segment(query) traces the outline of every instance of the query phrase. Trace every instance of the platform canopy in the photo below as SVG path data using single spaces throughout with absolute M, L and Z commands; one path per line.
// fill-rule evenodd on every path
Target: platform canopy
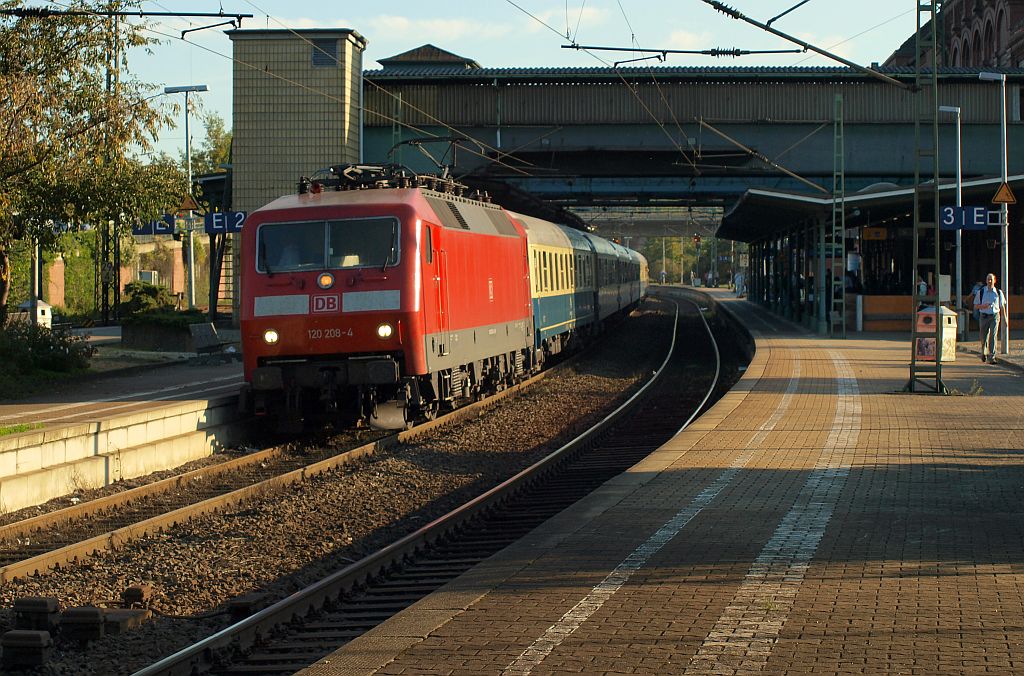
M 717 237 L 749 243 L 767 239 L 807 223 L 825 223 L 831 220 L 833 197 L 823 194 L 796 193 L 761 189 L 752 189 L 747 191 L 725 215 L 716 233 Z M 881 182 L 856 193 L 847 194 L 844 201 L 846 210 L 846 226 L 850 228 L 883 224 L 887 220 L 911 216 L 913 211 L 914 188 Z M 1001 178 L 982 178 L 963 181 L 962 204 L 966 206 L 983 206 L 996 211 L 999 207 L 991 201 L 1001 186 Z M 949 180 L 940 184 L 941 204 L 955 205 L 955 181 Z M 1024 174 L 1009 176 L 1008 182 L 1014 193 L 1024 198 Z

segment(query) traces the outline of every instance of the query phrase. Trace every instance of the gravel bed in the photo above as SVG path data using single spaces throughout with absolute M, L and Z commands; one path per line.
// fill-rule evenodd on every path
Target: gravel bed
M 211 613 L 235 596 L 261 590 L 276 600 L 412 531 L 535 462 L 601 417 L 611 405 L 631 393 L 663 358 L 670 320 L 656 311 L 665 305 L 649 300 L 646 308 L 607 336 L 601 345 L 566 369 L 496 407 L 485 416 L 315 478 L 292 488 L 251 502 L 238 510 L 204 517 L 46 575 L 4 584 L 0 589 L 0 603 L 6 608 L 21 596 L 57 596 L 64 607 L 95 604 L 118 598 L 123 588 L 143 582 L 154 585 L 157 593 L 153 606 L 166 615 L 194 615 Z M 227 625 L 223 615 L 193 620 L 160 618 L 133 632 L 96 641 L 86 648 L 61 644 L 54 660 L 35 674 L 123 674 L 132 672 Z M 0 612 L 0 632 L 8 629 L 9 611 Z

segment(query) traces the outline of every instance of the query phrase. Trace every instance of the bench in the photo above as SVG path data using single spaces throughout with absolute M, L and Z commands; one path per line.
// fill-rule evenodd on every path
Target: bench
M 232 344 L 231 342 L 222 340 L 218 334 L 215 325 L 211 322 L 206 323 L 190 324 L 189 326 L 193 347 L 197 355 L 208 354 L 227 354 L 224 349 Z

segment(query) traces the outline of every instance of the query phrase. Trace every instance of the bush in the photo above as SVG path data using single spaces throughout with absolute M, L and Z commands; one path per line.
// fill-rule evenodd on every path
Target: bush
M 18 321 L 10 323 L 0 331 L 0 360 L 13 370 L 23 374 L 28 374 L 34 371 L 69 372 L 86 369 L 95 350 L 84 338 L 63 330 L 54 331 L 44 327 Z
M 155 285 L 141 281 L 133 281 L 126 285 L 124 291 L 127 299 L 119 305 L 119 313 L 121 317 L 126 318 L 141 314 L 157 311 L 171 311 L 174 306 L 174 299 L 166 287 Z
M 179 311 L 171 309 L 158 309 L 145 312 L 124 316 L 121 323 L 139 325 L 143 324 L 163 327 L 171 329 L 181 329 L 187 331 L 190 324 L 203 323 L 208 321 L 207 315 L 202 311 L 198 309 Z

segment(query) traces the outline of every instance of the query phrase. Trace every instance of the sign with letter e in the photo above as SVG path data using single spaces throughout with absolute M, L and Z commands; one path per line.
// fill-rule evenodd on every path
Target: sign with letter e
M 234 233 L 241 232 L 248 212 L 227 211 L 229 212 L 217 212 L 204 214 L 204 229 L 207 234 Z
M 988 226 L 988 211 L 985 207 L 969 206 L 958 207 L 954 206 L 944 206 L 941 210 L 941 221 L 940 225 L 942 230 L 985 230 Z

